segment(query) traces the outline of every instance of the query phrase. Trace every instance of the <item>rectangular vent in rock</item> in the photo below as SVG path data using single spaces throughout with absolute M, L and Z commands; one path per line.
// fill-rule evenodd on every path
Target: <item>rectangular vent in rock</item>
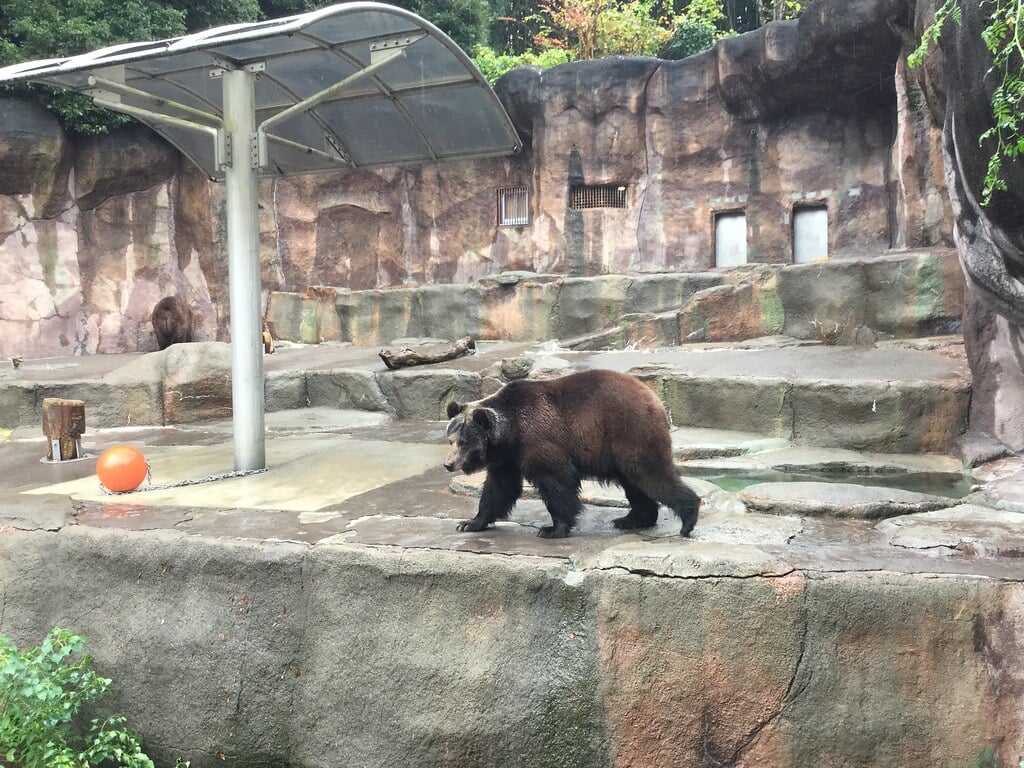
M 602 185 L 570 185 L 569 207 L 576 210 L 598 208 L 626 208 L 627 185 L 618 184 L 606 184 Z
M 745 211 L 723 211 L 715 214 L 714 219 L 715 228 L 714 237 L 715 267 L 719 268 L 740 266 L 746 264 L 748 259 L 747 225 Z
M 815 262 L 827 258 L 829 254 L 828 241 L 828 210 L 826 206 L 818 205 L 816 206 L 795 206 L 793 210 L 793 262 L 798 264 Z

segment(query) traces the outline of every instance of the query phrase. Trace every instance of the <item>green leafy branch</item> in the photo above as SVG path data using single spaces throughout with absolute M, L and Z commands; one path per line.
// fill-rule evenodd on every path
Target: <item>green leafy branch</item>
M 102 696 L 112 682 L 92 670 L 90 656 L 71 657 L 82 649 L 86 640 L 65 630 L 53 629 L 40 645 L 20 651 L 7 637 L 0 637 L 0 768 L 9 763 L 26 768 L 88 768 L 101 765 L 112 765 L 124 768 L 154 768 L 154 763 L 142 750 L 141 740 L 126 727 L 126 719 L 120 715 L 93 719 L 87 728 L 76 727 L 75 721 L 84 707 Z M 179 763 L 177 768 L 187 768 L 187 763 Z
M 908 57 L 908 64 L 915 68 L 921 66 L 925 56 L 932 47 L 936 45 L 948 18 L 952 17 L 956 23 L 960 23 L 962 19 L 962 12 L 957 0 L 945 0 L 944 4 L 937 9 L 932 23 L 923 31 L 919 45 Z
M 991 23 L 982 33 L 982 37 L 993 58 L 992 72 L 1002 81 L 991 96 L 992 113 L 996 123 L 979 137 L 979 143 L 994 141 L 995 147 L 988 165 L 983 192 L 983 204 L 987 204 L 996 190 L 1007 191 L 1006 180 L 1001 176 L 1004 159 L 1012 161 L 1024 154 L 1024 126 L 1022 122 L 1022 110 L 1024 106 L 1024 8 L 1020 0 L 984 0 L 992 8 Z
M 979 146 L 989 141 L 993 146 L 982 188 L 982 205 L 988 205 L 996 191 L 1007 191 L 1007 186 L 1003 171 L 1004 161 L 1015 161 L 1024 154 L 1024 50 L 1024 0 L 980 0 L 980 5 L 987 9 L 989 23 L 981 32 L 982 39 L 992 58 L 992 64 L 987 74 L 994 74 L 999 83 L 991 96 L 991 107 L 994 124 L 979 137 Z M 908 64 L 913 67 L 920 66 L 929 49 L 936 44 L 947 21 L 951 17 L 957 24 L 963 20 L 959 0 L 946 0 L 936 12 L 933 22 L 924 30 L 919 46 L 908 58 Z

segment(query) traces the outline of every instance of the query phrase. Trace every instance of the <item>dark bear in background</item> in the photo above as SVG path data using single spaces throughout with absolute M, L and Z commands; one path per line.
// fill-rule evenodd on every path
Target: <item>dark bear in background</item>
M 182 298 L 175 296 L 170 296 L 162 299 L 156 304 L 152 313 L 152 322 L 159 349 L 162 350 L 175 343 L 192 342 L 193 324 L 192 312 L 189 306 Z
M 696 523 L 700 498 L 680 481 L 674 465 L 668 416 L 657 396 L 634 377 L 611 371 L 594 370 L 545 381 L 514 380 L 486 399 L 467 404 L 449 403 L 447 434 L 452 447 L 444 466 L 449 471 L 473 472 L 488 469 L 476 517 L 458 524 L 459 531 L 479 531 L 508 516 L 522 492 L 524 477 L 536 487 L 554 522 L 538 531 L 542 538 L 559 538 L 568 536 L 582 507 L 579 492 L 582 479 L 611 481 L 621 485 L 630 504 L 629 513 L 613 522 L 622 531 L 655 526 L 660 502 L 672 508 L 682 521 L 681 536 L 688 536 Z

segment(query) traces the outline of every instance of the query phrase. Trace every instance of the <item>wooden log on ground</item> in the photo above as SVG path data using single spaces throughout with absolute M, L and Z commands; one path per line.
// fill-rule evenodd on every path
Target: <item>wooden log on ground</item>
M 80 439 L 85 430 L 85 401 L 59 398 L 45 398 L 43 402 L 43 431 L 47 438 L 47 459 L 51 461 L 64 461 L 80 457 Z
M 395 369 L 420 365 L 437 363 L 452 360 L 461 356 L 475 352 L 475 342 L 472 337 L 466 336 L 458 341 L 444 352 L 436 353 L 430 353 L 418 352 L 407 348 L 400 352 L 394 353 L 387 350 L 382 350 L 379 355 L 388 369 Z

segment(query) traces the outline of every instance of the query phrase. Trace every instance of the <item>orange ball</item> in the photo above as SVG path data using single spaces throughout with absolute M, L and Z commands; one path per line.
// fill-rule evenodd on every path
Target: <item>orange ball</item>
M 136 489 L 146 477 L 148 472 L 148 466 L 142 453 L 134 447 L 126 445 L 115 445 L 105 450 L 97 460 L 96 473 L 102 485 L 112 492 L 126 492 Z

